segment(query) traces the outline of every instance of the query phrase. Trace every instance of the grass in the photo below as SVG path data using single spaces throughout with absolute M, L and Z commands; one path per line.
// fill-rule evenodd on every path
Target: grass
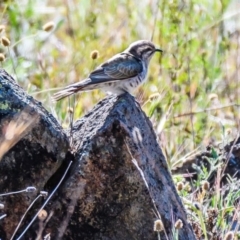
M 221 155 L 219 151 L 219 144 L 223 146 L 238 136 L 239 122 L 239 61 L 240 51 L 238 22 L 239 24 L 239 8 L 228 0 L 210 1 L 205 0 L 171 1 L 99 1 L 93 0 L 57 1 L 26 0 L 22 2 L 9 0 L 0 3 L 0 22 L 7 28 L 0 30 L 1 37 L 6 36 L 11 42 L 9 47 L 0 46 L 0 53 L 4 53 L 6 60 L 0 65 L 17 79 L 19 84 L 31 95 L 41 101 L 45 107 L 57 117 L 64 127 L 68 127 L 70 123 L 68 107 L 74 108 L 74 119 L 78 119 L 92 108 L 105 94 L 97 90 L 76 95 L 76 101 L 66 99 L 54 105 L 51 100 L 52 93 L 62 87 L 86 77 L 90 71 L 113 55 L 123 50 L 132 42 L 139 39 L 152 39 L 154 43 L 165 50 L 162 56 L 156 55 L 151 61 L 149 72 L 148 81 L 136 91 L 136 96 L 146 113 L 150 117 L 159 138 L 159 142 L 171 169 L 177 168 L 211 144 L 214 152 L 207 160 L 211 168 L 199 168 L 198 178 L 185 188 L 179 192 L 189 212 L 193 227 L 199 238 L 210 239 L 215 230 L 221 239 L 232 229 L 228 218 L 234 216 L 240 205 L 234 205 L 234 201 L 238 198 L 239 192 L 234 189 L 235 178 L 229 176 L 227 184 L 229 191 L 226 198 L 219 183 L 221 177 L 223 164 Z M 215 195 L 201 189 L 201 181 L 207 181 L 212 172 L 218 172 L 218 181 L 214 183 Z M 173 175 L 176 184 L 183 181 L 186 186 L 186 181 L 184 175 Z M 49 31 L 45 31 L 41 28 L 47 23 L 52 21 L 56 25 Z M 99 52 L 99 56 L 96 60 L 91 58 L 91 53 L 95 50 Z M 193 202 L 200 204 L 200 210 L 194 206 Z

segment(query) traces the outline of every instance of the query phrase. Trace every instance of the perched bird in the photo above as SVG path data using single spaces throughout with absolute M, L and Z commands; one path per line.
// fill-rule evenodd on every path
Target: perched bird
M 79 82 L 67 86 L 60 91 L 54 94 L 53 99 L 57 101 L 73 94 L 80 91 L 87 91 L 95 89 L 99 89 L 119 95 L 127 92 L 131 93 L 134 89 L 144 81 L 147 75 L 148 68 L 149 62 L 155 52 L 162 52 L 162 49 L 156 48 L 152 42 L 147 40 L 138 40 L 140 41 L 133 42 L 126 50 L 121 53 L 117 54 L 91 72 L 89 76 L 85 79 Z

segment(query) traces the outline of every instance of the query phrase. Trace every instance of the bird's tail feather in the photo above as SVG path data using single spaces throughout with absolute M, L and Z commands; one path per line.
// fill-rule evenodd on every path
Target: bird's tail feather
M 62 90 L 58 92 L 53 95 L 53 99 L 54 101 L 58 101 L 75 93 L 79 91 L 84 88 L 84 84 L 80 83 L 77 83 L 70 85 L 66 87 Z

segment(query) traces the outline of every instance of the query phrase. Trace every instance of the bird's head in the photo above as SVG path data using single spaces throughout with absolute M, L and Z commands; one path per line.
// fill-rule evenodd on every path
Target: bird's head
M 151 41 L 145 40 L 138 40 L 140 41 L 133 42 L 125 51 L 140 59 L 148 64 L 150 60 L 156 51 L 157 52 L 164 52 L 160 49 L 155 47 L 155 46 Z

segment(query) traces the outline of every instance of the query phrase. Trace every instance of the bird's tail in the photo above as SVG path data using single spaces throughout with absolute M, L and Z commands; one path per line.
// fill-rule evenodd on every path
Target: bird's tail
M 81 83 L 83 82 L 77 82 L 79 83 L 75 83 L 70 85 L 66 87 L 60 91 L 54 94 L 52 98 L 53 98 L 54 101 L 58 101 L 75 93 L 79 91 L 84 88 L 85 84 Z

